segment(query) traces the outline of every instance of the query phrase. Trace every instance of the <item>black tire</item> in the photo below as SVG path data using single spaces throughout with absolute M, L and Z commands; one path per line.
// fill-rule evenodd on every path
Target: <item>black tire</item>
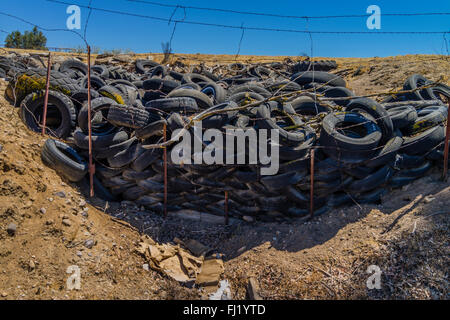
M 137 73 L 140 74 L 145 74 L 154 68 L 160 65 L 161 64 L 154 62 L 156 61 L 142 59 L 140 60 L 136 60 L 135 63 L 135 68 Z
M 108 164 L 109 162 L 110 167 L 115 168 L 119 168 L 128 166 L 130 164 L 140 156 L 145 150 L 141 148 L 140 144 L 136 141 L 131 144 L 131 146 L 124 150 L 112 156 L 107 158 Z
M 266 99 L 261 95 L 257 93 L 253 92 L 241 92 L 239 93 L 234 94 L 226 99 L 229 102 L 234 102 L 240 106 L 246 105 L 256 101 L 262 101 Z
M 447 115 L 448 111 L 446 106 L 432 106 L 430 107 L 426 107 L 417 112 L 418 117 L 414 123 L 410 127 L 405 128 L 405 132 L 409 135 L 417 134 L 426 130 L 432 127 L 439 125 L 447 120 Z
M 357 113 L 341 112 L 328 114 L 323 120 L 322 125 L 322 129 L 320 135 L 320 144 L 323 148 L 323 152 L 333 159 L 358 162 L 371 158 L 375 152 L 375 149 L 378 145 L 382 136 L 380 128 L 374 122 L 370 121 L 362 115 Z M 343 125 L 346 130 L 341 133 L 338 128 Z
M 301 115 L 316 115 L 320 113 L 329 113 L 333 110 L 327 105 L 321 104 L 319 102 L 315 102 L 313 98 L 308 96 L 301 96 L 290 102 L 295 112 Z
M 347 106 L 345 110 L 347 111 L 356 112 L 361 111 L 368 114 L 374 118 L 382 133 L 381 143 L 385 142 L 392 138 L 394 129 L 393 122 L 385 108 L 375 101 L 367 98 L 359 98 L 351 101 Z
M 276 91 L 284 92 L 288 92 L 297 91 L 301 90 L 301 86 L 295 82 L 289 80 L 286 80 L 282 81 L 278 81 L 265 87 L 268 91 L 273 92 L 278 92 Z
M 199 111 L 197 103 L 195 99 L 187 97 L 176 97 L 172 98 L 160 99 L 149 101 L 145 106 L 146 110 L 150 112 L 155 112 L 159 110 L 169 113 L 173 112 L 177 112 L 194 113 Z
M 432 98 L 442 100 L 440 101 L 446 102 L 450 101 L 450 87 L 444 84 L 440 83 L 435 86 L 431 88 L 432 94 L 433 94 Z M 446 101 L 440 97 L 442 96 L 446 97 Z
M 149 120 L 149 113 L 145 109 L 137 108 L 131 106 L 121 105 L 112 105 L 109 110 L 107 118 L 109 122 L 113 124 L 113 125 L 131 128 L 135 129 L 144 127 L 148 124 Z
M 311 61 L 307 60 L 305 61 L 301 61 L 296 64 L 292 67 L 293 71 L 293 72 L 310 71 L 314 70 L 315 71 L 329 71 L 337 68 L 337 64 L 336 61 L 332 60 L 327 60 Z
M 393 174 L 393 170 L 390 166 L 386 166 L 379 169 L 379 170 L 363 179 L 354 181 L 348 186 L 347 190 L 350 192 L 357 192 L 357 193 L 369 191 L 375 189 L 389 181 Z
M 136 130 L 135 134 L 137 138 L 142 140 L 147 139 L 153 136 L 163 136 L 163 134 L 164 126 L 168 126 L 166 120 L 161 120 L 159 121 L 153 122 L 144 127 L 137 129 Z
M 401 129 L 406 128 L 404 127 L 412 126 L 415 122 L 417 120 L 418 116 L 417 112 L 415 108 L 411 106 L 398 106 L 400 107 L 395 107 L 388 110 L 387 111 L 390 116 L 393 123 L 394 129 L 394 130 Z
M 231 87 L 228 91 L 228 96 L 230 96 L 243 92 L 253 92 L 258 94 L 264 97 L 265 98 L 267 98 L 271 96 L 271 92 L 266 89 L 263 87 L 257 84 L 247 83 L 249 84 L 244 84 Z
M 146 90 L 157 90 L 167 94 L 176 89 L 180 84 L 179 82 L 171 80 L 166 80 L 157 78 L 153 78 L 151 79 L 145 80 L 143 83 L 143 88 Z
M 149 167 L 155 162 L 160 160 L 162 153 L 162 149 L 151 149 L 147 150 L 141 154 L 135 159 L 131 165 L 131 168 L 136 171 L 141 172 L 145 170 Z
M 118 154 L 125 151 L 132 146 L 133 143 L 137 140 L 136 137 L 132 138 L 124 141 L 113 145 L 111 145 L 101 149 L 95 149 L 94 151 L 94 155 L 96 159 L 106 159 L 112 157 L 113 157 Z
M 183 75 L 181 82 L 182 84 L 194 82 L 192 83 L 202 83 L 200 82 L 214 83 L 214 81 L 207 77 L 203 75 L 195 73 L 187 73 Z
M 201 89 L 201 92 L 205 94 L 210 97 L 213 101 L 214 105 L 223 103 L 226 99 L 227 94 L 225 89 L 221 86 L 216 84 L 216 83 L 211 82 L 207 84 Z
M 107 121 L 107 117 L 109 110 L 112 105 L 116 105 L 115 101 L 109 98 L 105 97 L 99 97 L 91 101 L 91 106 L 92 118 L 91 116 L 92 133 L 95 135 L 110 134 L 117 129 Z M 82 131 L 86 134 L 88 134 L 88 106 L 86 102 L 81 109 L 78 115 L 78 125 Z
M 126 103 L 123 94 L 120 90 L 115 87 L 110 85 L 106 85 L 97 90 L 99 94 L 110 99 L 114 100 L 117 104 L 121 104 L 122 105 Z
M 135 104 L 138 97 L 138 91 L 134 88 L 131 86 L 126 85 L 122 84 L 116 84 L 115 87 L 116 88 L 121 92 L 121 96 L 123 97 L 125 104 L 129 105 L 133 105 Z
M 399 137 L 394 137 L 387 142 L 373 157 L 372 159 L 364 163 L 366 167 L 373 168 L 379 167 L 383 165 L 395 163 L 397 154 L 403 143 L 403 139 Z
M 291 76 L 291 80 L 299 84 L 299 85 L 303 85 L 314 82 L 319 83 L 325 83 L 328 85 L 338 87 L 346 87 L 346 83 L 344 79 L 340 76 L 320 71 L 308 71 L 296 73 Z
M 52 139 L 48 139 L 44 144 L 41 155 L 44 164 L 53 169 L 68 180 L 72 182 L 77 182 L 82 180 L 88 171 L 88 167 L 86 163 L 77 153 L 73 148 L 62 142 Z
M 335 98 L 348 97 L 352 97 L 356 95 L 350 89 L 343 87 L 331 87 L 333 88 L 326 89 L 323 93 L 325 97 Z M 335 103 L 341 106 L 346 106 L 352 101 L 349 99 L 347 100 L 334 100 Z
M 202 109 L 207 109 L 213 106 L 213 103 L 211 99 L 205 94 L 199 91 L 188 89 L 178 89 L 171 92 L 167 95 L 168 98 L 179 97 L 187 97 L 192 98 L 196 101 L 198 106 Z
M 404 141 L 400 151 L 409 155 L 419 155 L 424 154 L 431 150 L 438 145 L 444 140 L 445 136 L 445 129 L 443 125 L 440 125 L 433 128 L 427 130 L 417 135 L 409 137 L 404 137 Z
M 92 89 L 97 90 L 107 85 L 105 81 L 99 76 L 93 75 L 91 73 L 90 81 L 91 79 L 91 88 L 94 88 Z M 80 87 L 86 89 L 87 89 L 88 85 L 88 79 L 86 75 L 80 82 Z
M 42 68 L 38 69 L 30 69 L 23 73 L 17 75 L 17 80 L 14 82 L 10 82 L 8 86 L 10 88 L 8 98 L 13 101 L 16 100 L 17 104 L 15 105 L 19 106 L 24 97 L 31 93 L 46 89 L 46 84 L 47 70 Z M 80 89 L 80 87 L 77 81 L 69 78 L 64 74 L 57 71 L 51 71 L 49 90 L 58 91 L 66 95 L 71 96 L 76 91 Z
M 88 101 L 88 90 L 86 89 L 81 89 L 76 91 L 71 95 L 71 99 L 78 112 L 80 111 L 83 106 L 84 103 Z M 98 92 L 92 89 L 91 90 L 91 101 L 99 97 L 99 96 Z
M 47 133 L 58 138 L 64 138 L 68 137 L 72 129 L 75 125 L 76 119 L 76 110 L 70 98 L 60 92 L 49 90 L 48 94 L 47 121 Z M 45 91 L 42 91 L 30 94 L 22 101 L 20 108 L 22 119 L 28 128 L 36 132 L 41 132 L 41 126 L 43 118 Z M 51 121 L 52 115 L 53 115 L 55 121 Z
M 111 146 L 116 145 L 128 140 L 128 134 L 124 131 L 117 131 L 119 132 L 114 132 L 110 134 L 104 135 L 92 135 L 92 146 L 93 150 L 103 149 Z M 79 129 L 76 129 L 73 135 L 75 142 L 76 146 L 81 149 L 88 150 L 89 148 L 89 136 Z
M 408 77 L 404 84 L 403 90 L 412 90 L 426 85 L 432 83 L 432 82 L 421 75 L 419 74 L 415 74 L 409 77 Z M 432 90 L 431 88 L 427 88 L 425 89 L 419 90 L 409 93 L 405 94 L 409 100 L 433 100 L 434 95 Z
M 92 71 L 104 79 L 108 79 L 109 77 L 109 71 L 107 67 L 108 66 L 102 65 L 94 65 L 92 66 L 91 67 L 91 71 Z
M 65 72 L 76 71 L 80 72 L 84 75 L 87 75 L 88 71 L 88 69 L 87 65 L 80 61 L 75 59 L 70 59 L 63 62 L 62 62 L 60 66 L 59 71 L 64 73 Z

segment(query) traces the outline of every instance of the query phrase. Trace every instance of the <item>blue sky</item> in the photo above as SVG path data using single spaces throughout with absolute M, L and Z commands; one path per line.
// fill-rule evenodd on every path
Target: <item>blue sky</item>
M 183 0 L 153 0 L 162 3 L 271 13 L 275 14 L 307 16 L 353 14 L 366 14 L 367 7 L 374 4 L 379 6 L 382 13 L 450 12 L 450 0 L 433 1 L 370 1 L 275 1 L 261 0 L 257 1 L 229 0 L 225 1 Z M 349 34 L 312 34 L 312 55 L 326 57 L 359 57 L 388 56 L 406 54 L 447 54 L 443 34 L 399 35 L 377 34 L 375 29 L 372 34 L 367 35 Z M 93 10 L 87 32 L 87 40 L 91 45 L 105 50 L 118 49 L 129 49 L 137 53 L 148 52 L 161 52 L 161 43 L 169 40 L 173 29 L 173 24 L 134 17 L 101 12 Z M 325 19 L 305 21 L 301 19 L 290 19 L 271 17 L 253 16 L 186 9 L 186 20 L 232 25 L 255 27 L 324 31 L 368 31 L 365 18 Z M 173 38 L 172 47 L 174 52 L 184 53 L 236 54 L 241 36 L 241 30 L 182 24 L 178 24 Z M 240 54 L 263 55 L 290 55 L 311 54 L 311 41 L 308 34 L 285 33 L 249 30 L 244 33 Z M 52 3 L 45 0 L 0 0 L 0 11 L 15 15 L 46 28 L 66 28 L 66 5 Z M 421 16 L 403 17 L 381 16 L 381 31 L 450 31 L 450 15 L 444 16 Z M 93 7 L 168 18 L 172 15 L 174 9 L 121 0 L 92 0 Z M 69 32 L 45 32 L 48 39 L 47 45 L 53 47 L 75 47 L 83 45 L 82 40 Z M 32 29 L 29 25 L 5 16 L 0 16 L 0 29 L 7 31 Z M 89 0 L 61 0 L 73 4 L 88 5 Z M 81 8 L 82 30 L 88 14 L 88 9 Z M 183 19 L 184 13 L 182 9 L 177 9 L 173 19 Z M 0 32 L 0 44 L 7 35 Z M 447 34 L 447 43 L 450 48 L 450 34 Z

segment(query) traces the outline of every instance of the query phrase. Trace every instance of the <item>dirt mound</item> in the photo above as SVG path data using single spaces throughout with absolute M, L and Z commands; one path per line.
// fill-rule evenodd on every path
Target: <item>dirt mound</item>
M 145 259 L 135 251 L 143 231 L 159 242 L 171 242 L 176 237 L 183 239 L 195 239 L 225 255 L 225 271 L 223 278 L 229 280 L 233 298 L 244 300 L 249 277 L 255 278 L 260 288 L 259 294 L 266 299 L 338 299 L 353 298 L 448 299 L 448 237 L 450 194 L 449 184 L 439 181 L 440 170 L 436 169 L 427 177 L 418 180 L 402 190 L 395 190 L 384 197 L 381 205 L 358 205 L 337 209 L 306 223 L 241 223 L 228 227 L 172 218 L 165 219 L 125 204 L 111 204 L 105 208 L 104 203 L 87 200 L 77 187 L 64 181 L 53 171 L 43 165 L 39 155 L 45 138 L 28 130 L 18 117 L 17 110 L 1 96 L 0 101 L 0 262 L 0 299 L 199 299 L 203 294 L 196 288 L 187 288 L 155 271 L 144 269 Z M 438 56 L 407 56 L 403 57 L 364 59 L 338 59 L 338 74 L 342 75 L 357 94 L 373 93 L 400 88 L 405 78 L 414 73 L 421 73 L 431 80 L 438 80 L 449 76 L 450 61 Z M 369 265 L 378 265 L 382 272 L 380 290 L 368 290 L 366 284 Z M 67 290 L 67 267 L 77 265 L 81 271 L 81 290 Z M 268 57 L 242 57 L 243 62 L 268 60 Z M 225 60 L 230 57 L 202 57 L 207 61 Z M 7 230 L 12 222 L 18 227 L 14 234 Z M 0 80 L 0 92 L 4 92 L 7 83 Z M 184 63 L 190 63 L 189 56 L 185 56 Z

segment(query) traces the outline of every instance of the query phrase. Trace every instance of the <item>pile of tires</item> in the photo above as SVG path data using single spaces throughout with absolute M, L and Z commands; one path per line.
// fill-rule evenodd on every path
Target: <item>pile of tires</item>
M 291 62 L 259 65 L 234 64 L 209 68 L 202 65 L 190 70 L 170 68 L 148 60 L 139 60 L 130 68 L 96 64 L 91 68 L 92 146 L 96 169 L 94 180 L 96 195 L 108 201 L 128 200 L 157 213 L 163 212 L 164 190 L 164 172 L 163 149 L 144 147 L 162 142 L 165 126 L 169 139 L 173 131 L 185 127 L 192 117 L 207 109 L 225 110 L 202 121 L 203 130 L 214 128 L 219 130 L 256 128 L 278 129 L 280 137 L 280 168 L 277 175 L 261 176 L 257 165 L 175 165 L 168 156 L 168 210 L 175 211 L 188 209 L 223 216 L 224 190 L 229 192 L 229 215 L 237 218 L 251 216 L 259 220 L 269 221 L 307 215 L 310 201 L 310 150 L 315 149 L 314 196 L 316 215 L 343 204 L 378 202 L 389 189 L 401 187 L 424 175 L 436 164 L 442 164 L 447 110 L 444 101 L 450 97 L 450 88 L 444 84 L 387 99 L 382 104 L 367 98 L 357 98 L 340 76 L 323 71 L 312 70 Z M 70 181 L 77 182 L 87 178 L 88 141 L 87 66 L 78 60 L 67 60 L 52 70 L 47 118 L 48 133 L 60 140 L 49 139 L 42 150 L 42 160 Z M 9 95 L 14 95 L 20 109 L 21 117 L 30 129 L 40 132 L 44 97 L 45 70 L 36 68 L 17 72 L 9 85 Z M 411 90 L 430 82 L 419 74 L 406 79 L 405 89 Z M 251 108 L 239 110 L 235 108 L 259 101 L 263 102 Z M 266 98 L 289 94 L 286 98 L 268 102 Z M 322 97 L 335 99 L 320 103 Z

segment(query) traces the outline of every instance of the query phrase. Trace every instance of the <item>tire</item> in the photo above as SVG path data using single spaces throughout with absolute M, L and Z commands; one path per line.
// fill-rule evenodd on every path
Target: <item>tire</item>
M 117 88 L 110 85 L 106 85 L 98 89 L 98 93 L 103 96 L 115 101 L 117 104 L 121 104 L 121 105 L 125 104 L 125 100 L 123 96 L 123 93 L 118 89 Z
M 400 107 L 395 107 L 388 110 L 387 111 L 390 116 L 393 123 L 394 130 L 401 129 L 406 128 L 404 127 L 412 126 L 415 122 L 417 120 L 418 116 L 417 112 L 415 108 L 411 106 L 398 106 Z
M 146 90 L 157 90 L 167 94 L 176 89 L 180 84 L 179 82 L 171 80 L 165 80 L 157 78 L 153 78 L 151 79 L 145 80 L 143 83 L 143 88 Z
M 87 75 L 88 71 L 88 69 L 87 65 L 80 61 L 75 59 L 70 59 L 63 62 L 62 62 L 60 66 L 59 71 L 63 73 L 65 72 L 76 71 L 80 72 L 84 75 Z
M 141 172 L 145 170 L 161 158 L 162 153 L 162 149 L 149 149 L 151 150 L 147 150 L 141 154 L 132 162 L 131 167 L 132 169 L 136 171 Z
M 426 107 L 417 112 L 418 117 L 414 123 L 410 126 L 405 129 L 405 132 L 409 135 L 417 134 L 426 130 L 432 127 L 439 125 L 447 120 L 447 106 L 433 106 L 431 107 Z
M 447 103 L 450 99 L 450 87 L 444 84 L 441 83 L 431 88 L 432 94 L 432 98 L 441 100 L 441 101 L 445 102 L 441 97 L 441 95 L 447 98 Z
M 407 170 L 402 170 L 396 175 L 399 177 L 412 177 L 416 178 L 423 177 L 432 167 L 432 166 L 431 162 L 427 161 L 426 160 L 423 164 L 415 168 L 405 169 Z
M 361 111 L 370 115 L 370 116 L 374 117 L 377 124 L 381 130 L 382 134 L 381 143 L 385 143 L 387 141 L 392 138 L 393 134 L 394 128 L 393 124 L 388 112 L 386 111 L 384 107 L 379 104 L 375 101 L 367 98 L 359 98 L 351 101 L 347 106 L 345 110 L 347 111 L 356 112 Z
M 66 144 L 56 140 L 48 139 L 45 143 L 41 155 L 44 164 L 53 169 L 68 180 L 72 182 L 80 182 L 88 172 L 88 167 L 86 163 L 77 153 L 77 152 Z
M 229 102 L 234 102 L 240 106 L 243 106 L 251 103 L 255 101 L 262 101 L 266 99 L 261 95 L 257 93 L 253 92 L 241 92 L 233 95 L 227 98 L 228 103 Z
M 76 110 L 70 98 L 60 92 L 49 90 L 48 95 L 47 126 L 47 133 L 58 138 L 65 138 L 69 136 L 72 129 L 75 125 L 76 119 Z M 43 114 L 45 95 L 45 91 L 41 91 L 39 92 L 30 94 L 21 102 L 20 110 L 22 119 L 28 128 L 36 132 L 41 132 L 41 125 L 43 118 Z M 53 113 L 56 121 L 54 127 L 50 123 L 50 118 Z
M 140 59 L 142 60 L 136 60 L 135 65 L 136 72 L 139 74 L 145 74 L 151 70 L 152 69 L 160 65 L 160 64 L 155 62 L 155 61 L 150 60 L 146 60 Z
M 157 136 L 163 136 L 163 134 L 164 126 L 168 126 L 166 120 L 161 120 L 148 124 L 147 126 L 140 128 L 136 130 L 135 134 L 138 139 L 144 140 L 156 135 Z
M 92 135 L 92 149 L 95 150 L 108 148 L 108 147 L 119 144 L 128 140 L 128 134 L 124 131 L 117 131 L 119 132 L 114 132 L 110 134 L 97 136 L 98 135 Z M 76 146 L 81 149 L 88 150 L 89 148 L 89 136 L 85 134 L 81 129 L 76 129 L 73 135 L 75 142 Z
M 84 103 L 87 102 L 88 98 L 88 90 L 86 89 L 81 89 L 76 91 L 71 95 L 71 99 L 78 112 L 80 111 L 83 106 Z M 91 90 L 91 105 L 93 100 L 99 97 L 99 96 L 98 92 L 92 89 Z
M 386 166 L 379 169 L 379 170 L 363 179 L 354 181 L 348 186 L 347 190 L 350 192 L 357 192 L 357 193 L 369 191 L 375 189 L 389 181 L 393 174 L 393 170 L 390 166 Z
M 331 87 L 333 88 L 326 89 L 323 93 L 325 97 L 335 98 L 346 97 L 352 97 L 356 95 L 350 89 L 343 87 Z M 346 106 L 351 102 L 350 98 L 349 100 L 334 100 L 335 103 L 341 106 Z
M 195 99 L 187 97 L 176 97 L 172 98 L 160 99 L 149 101 L 145 106 L 146 110 L 150 112 L 155 112 L 159 110 L 169 113 L 173 112 L 177 112 L 194 113 L 199 111 L 197 103 Z
M 198 83 L 196 84 L 203 82 L 210 83 L 214 83 L 214 81 L 207 77 L 203 75 L 194 73 L 187 73 L 183 75 L 181 82 L 182 84 L 189 83 L 193 82 L 194 83 Z
M 213 106 L 213 103 L 211 99 L 205 94 L 199 91 L 188 89 L 178 89 L 171 92 L 167 95 L 168 98 L 179 97 L 187 97 L 192 98 L 196 101 L 199 108 L 203 109 L 207 109 Z
M 278 81 L 265 87 L 268 91 L 273 92 L 278 92 L 276 91 L 284 92 L 288 92 L 297 91 L 301 90 L 301 86 L 298 84 L 292 81 L 286 80 L 282 81 Z
M 301 115 L 316 115 L 320 113 L 327 113 L 327 114 L 332 112 L 332 110 L 329 106 L 320 104 L 319 102 L 315 102 L 313 98 L 311 97 L 306 96 L 302 96 L 290 102 L 295 112 Z
M 404 84 L 403 90 L 410 90 L 417 89 L 417 88 L 431 83 L 432 82 L 419 74 L 415 74 L 409 77 L 408 77 Z M 419 91 L 415 91 L 410 93 L 405 94 L 408 99 L 411 100 L 433 100 L 434 95 L 432 90 L 431 88 L 427 88 Z
M 91 82 L 91 88 L 95 89 L 93 90 L 98 90 L 104 86 L 106 86 L 107 85 L 105 81 L 99 76 L 93 75 L 92 74 L 90 78 Z M 88 79 L 86 75 L 80 82 L 80 87 L 86 89 L 87 89 L 88 85 Z
M 102 78 L 104 79 L 108 79 L 109 77 L 109 71 L 107 67 L 108 66 L 102 65 L 95 65 L 91 66 L 91 71 L 92 71 Z
M 211 82 L 211 83 L 206 84 L 200 91 L 210 97 L 213 101 L 214 105 L 223 103 L 226 99 L 226 90 L 221 86 Z
M 303 85 L 314 82 L 319 83 L 325 83 L 328 85 L 336 87 L 346 87 L 346 83 L 344 79 L 340 76 L 320 71 L 308 71 L 296 73 L 291 76 L 291 80 L 299 84 L 299 85 Z
M 409 155 L 419 155 L 424 154 L 431 150 L 438 145 L 444 140 L 445 136 L 445 130 L 443 125 L 440 125 L 433 128 L 427 130 L 417 135 L 408 137 L 404 137 L 404 141 L 400 151 Z
M 250 83 L 248 84 L 244 84 L 231 87 L 228 91 L 228 96 L 230 96 L 243 92 L 253 92 L 258 94 L 266 98 L 270 97 L 272 95 L 270 91 L 259 85 Z
M 149 113 L 144 109 L 136 108 L 131 106 L 121 105 L 112 105 L 109 110 L 107 118 L 109 122 L 114 125 L 136 129 L 144 127 L 148 124 L 149 120 Z
M 391 164 L 395 163 L 398 151 L 399 151 L 403 143 L 403 139 L 399 137 L 394 137 L 387 142 L 373 157 L 372 159 L 364 163 L 366 167 L 372 168 L 376 168 L 387 164 Z
M 17 75 L 17 81 L 13 82 L 9 84 L 11 94 L 8 95 L 10 100 L 14 101 L 14 95 L 16 98 L 17 106 L 19 106 L 24 97 L 31 93 L 46 89 L 46 84 L 47 70 L 42 68 L 38 69 L 30 69 L 23 73 Z M 80 87 L 77 81 L 69 78 L 64 74 L 57 71 L 51 71 L 49 90 L 58 91 L 66 95 L 71 96 L 74 92 L 79 90 Z
M 125 151 L 132 146 L 132 144 L 136 142 L 137 139 L 134 137 L 129 139 L 122 142 L 99 149 L 94 150 L 94 155 L 96 159 L 105 159 L 116 156 L 118 154 Z
M 92 130 L 93 135 L 100 135 L 109 134 L 117 130 L 116 128 L 107 121 L 106 122 L 107 116 L 112 105 L 116 105 L 115 101 L 109 98 L 105 97 L 100 97 L 91 101 L 91 111 L 93 114 L 91 118 Z M 82 131 L 86 134 L 88 134 L 88 106 L 86 102 L 81 109 L 78 115 L 78 125 Z
M 134 88 L 130 86 L 122 84 L 116 84 L 115 87 L 116 88 L 120 91 L 126 105 L 134 105 L 136 102 L 138 95 L 138 91 Z
M 296 64 L 292 67 L 294 73 L 295 72 L 308 71 L 308 70 L 313 71 L 311 70 L 318 71 L 329 71 L 337 68 L 337 64 L 336 61 L 332 60 L 321 60 L 317 61 L 301 61 Z
M 124 150 L 112 156 L 107 158 L 108 164 L 109 162 L 110 167 L 115 168 L 119 168 L 128 166 L 131 163 L 142 154 L 145 150 L 141 148 L 139 143 L 136 141 L 131 144 L 131 146 Z
M 374 122 L 370 121 L 362 115 L 357 113 L 341 112 L 328 114 L 323 120 L 322 125 L 322 129 L 320 135 L 320 144 L 323 148 L 323 152 L 334 159 L 343 161 L 356 162 L 367 160 L 372 157 L 381 139 L 382 135 L 380 128 Z M 342 133 L 337 130 L 340 125 L 344 125 L 344 127 L 350 127 L 351 131 L 346 131 Z M 357 132 L 362 130 L 362 132 Z

